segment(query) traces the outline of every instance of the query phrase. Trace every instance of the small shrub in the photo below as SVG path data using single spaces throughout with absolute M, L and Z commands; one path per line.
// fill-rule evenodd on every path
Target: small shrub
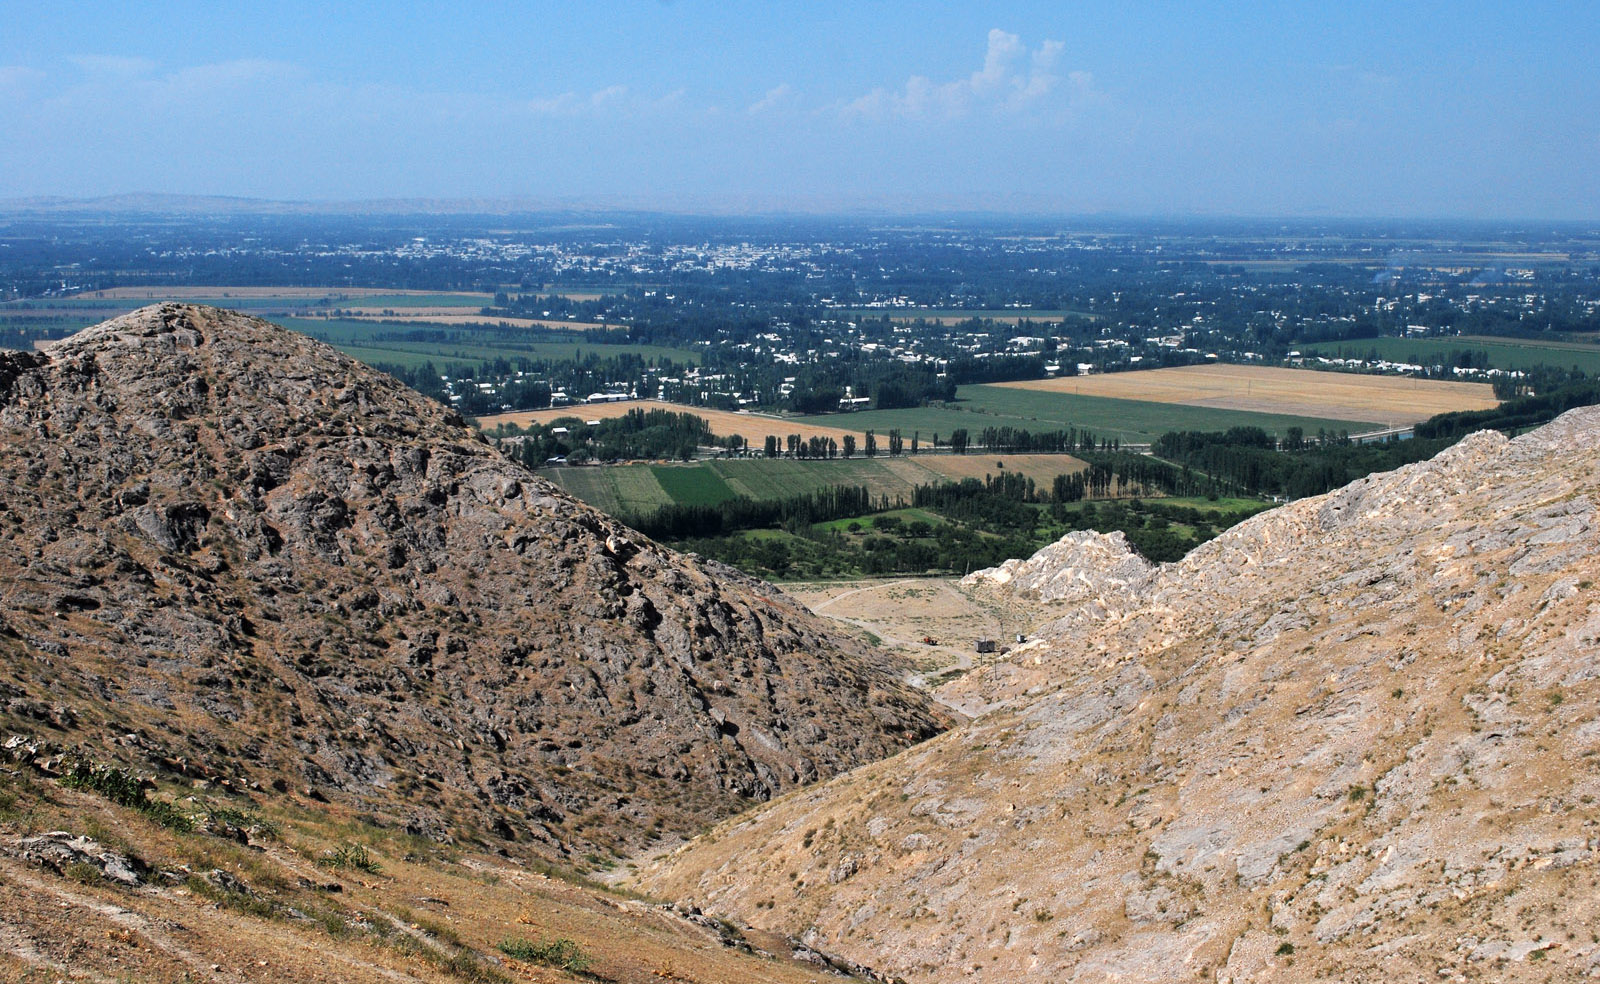
M 592 960 L 575 941 L 567 938 L 535 942 L 522 938 L 508 938 L 498 943 L 498 949 L 514 959 L 542 964 L 575 973 L 583 973 L 591 966 Z
M 198 876 L 189 876 L 184 885 L 195 895 L 209 900 L 227 909 L 265 919 L 281 918 L 285 913 L 281 904 L 250 891 L 232 891 L 211 883 Z
M 61 784 L 70 788 L 96 792 L 115 804 L 136 810 L 160 825 L 178 832 L 191 832 L 195 826 L 195 818 L 180 810 L 169 801 L 148 798 L 142 783 L 132 772 L 112 766 L 98 766 L 78 759 L 60 779 Z
M 350 868 L 377 875 L 382 869 L 381 865 L 365 846 L 347 843 L 332 851 L 327 852 L 317 860 L 320 865 L 331 868 Z
M 416 917 L 413 921 L 418 930 L 441 941 L 457 946 L 462 946 L 463 942 L 458 932 L 451 926 L 423 917 Z
M 63 871 L 64 876 L 81 884 L 94 884 L 102 880 L 102 871 L 91 864 L 80 862 L 75 862 L 67 865 Z
M 1293 943 L 1285 941 L 1281 943 L 1276 950 L 1276 955 L 1282 956 L 1291 955 L 1295 952 L 1295 947 Z
M 207 804 L 207 820 L 209 824 L 232 827 L 252 832 L 263 839 L 277 840 L 281 835 L 281 826 L 253 811 L 242 810 L 227 806 L 219 806 Z

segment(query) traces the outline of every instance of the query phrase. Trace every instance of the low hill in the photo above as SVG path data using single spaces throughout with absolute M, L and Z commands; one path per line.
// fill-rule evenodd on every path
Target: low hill
M 0 729 L 66 755 L 303 804 L 330 801 L 434 842 L 480 844 L 542 857 L 606 859 L 687 834 L 746 805 L 881 757 L 933 734 L 939 726 L 925 697 L 901 684 L 902 669 L 839 638 L 775 589 L 728 569 L 675 555 L 575 501 L 499 455 L 452 413 L 324 346 L 254 318 L 199 306 L 164 304 L 90 328 L 44 352 L 0 356 Z
M 978 717 L 961 729 L 723 824 L 647 870 L 642 887 L 862 958 L 914 980 L 1219 981 L 1569 980 L 1600 974 L 1600 905 L 1593 890 L 1600 842 L 1600 600 L 1598 409 L 1578 410 L 1515 440 L 1484 432 L 1427 461 L 1255 517 L 1170 565 L 1142 571 L 1113 539 L 1069 543 L 988 579 L 989 588 L 1038 605 L 1044 625 L 999 663 L 948 685 L 943 696 Z M 1091 565 L 1050 571 L 1053 561 Z

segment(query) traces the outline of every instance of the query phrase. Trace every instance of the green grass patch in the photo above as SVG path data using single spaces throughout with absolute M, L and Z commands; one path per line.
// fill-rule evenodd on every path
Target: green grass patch
M 674 504 L 674 499 L 661 485 L 651 467 L 643 465 L 597 467 L 556 467 L 540 469 L 538 475 L 556 484 L 575 497 L 609 514 L 648 514 L 661 507 Z
M 177 808 L 169 801 L 149 798 L 140 779 L 129 771 L 112 766 L 94 765 L 78 759 L 60 779 L 61 784 L 69 788 L 92 791 L 118 805 L 136 810 L 160 825 L 179 832 L 189 832 L 195 828 L 195 818 Z
M 565 938 L 551 940 L 531 941 L 524 938 L 508 938 L 498 943 L 498 949 L 513 959 L 541 964 L 580 974 L 587 972 L 593 960 L 575 941 Z
M 912 507 L 900 509 L 893 509 L 867 517 L 851 517 L 814 524 L 814 528 L 817 532 L 867 535 L 873 530 L 874 520 L 884 517 L 896 520 L 908 527 L 912 523 L 919 522 L 926 523 L 931 528 L 947 525 L 949 521 L 930 510 Z M 859 527 L 852 531 L 851 526 Z
M 714 505 L 735 498 L 736 494 L 720 476 L 704 465 L 689 465 L 685 466 L 647 466 L 659 485 L 677 505 Z
M 1260 499 L 1239 497 L 1220 497 L 1214 500 L 1200 497 L 1167 497 L 1148 500 L 1168 507 L 1197 509 L 1195 510 L 1224 513 L 1261 511 L 1263 503 Z

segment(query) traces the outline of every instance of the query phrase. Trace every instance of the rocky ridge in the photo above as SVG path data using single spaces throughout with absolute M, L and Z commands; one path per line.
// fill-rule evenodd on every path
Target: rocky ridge
M 322 345 L 254 318 L 205 307 L 167 304 L 92 327 L 44 352 L 0 355 L 0 635 L 0 726 L 49 747 L 86 749 L 93 758 L 242 789 L 343 802 L 438 841 L 481 836 L 548 855 L 617 854 L 690 832 L 745 805 L 887 755 L 939 730 L 926 698 L 900 683 L 901 668 L 835 636 L 778 590 L 724 567 L 677 556 L 561 493 L 487 447 L 456 415 Z
M 1189 554 L 1040 626 L 1037 639 L 945 688 L 948 698 L 979 717 L 959 730 L 723 825 L 646 873 L 644 886 L 788 932 L 917 980 L 1217 981 L 1579 979 L 1600 974 L 1600 906 L 1593 892 L 1600 855 L 1600 557 L 1600 468 L 1593 451 L 1600 409 L 1583 408 L 1516 440 L 1480 433 L 1435 458 L 1255 517 Z
M 1134 592 L 1151 576 L 1155 568 L 1131 549 L 1121 531 L 1106 534 L 1093 531 L 1073 531 L 1026 559 L 1010 559 L 997 567 L 975 571 L 965 576 L 960 583 L 963 587 L 984 589 L 1016 599 L 1064 606 L 1101 603 L 1112 597 Z

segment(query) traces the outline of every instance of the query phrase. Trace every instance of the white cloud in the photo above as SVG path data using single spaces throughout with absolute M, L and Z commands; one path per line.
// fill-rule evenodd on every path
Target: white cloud
M 225 112 L 248 93 L 265 99 L 291 90 L 306 81 L 306 73 L 294 64 L 262 59 L 244 59 L 187 66 L 157 74 L 157 64 L 147 59 L 96 55 L 70 59 L 83 71 L 83 77 L 46 95 L 46 103 L 53 108 L 77 114 L 103 112 L 153 114 L 175 110 Z
M 536 115 L 547 116 L 577 116 L 620 104 L 628 97 L 628 88 L 622 85 L 612 85 L 585 95 L 569 91 L 553 97 L 531 99 L 524 106 Z
M 966 77 L 939 84 L 922 75 L 911 76 L 898 92 L 879 87 L 838 107 L 840 115 L 847 120 L 881 120 L 897 118 L 920 120 L 957 120 L 979 112 L 1017 113 L 1045 101 L 1062 88 L 1063 77 L 1056 68 L 1065 46 L 1061 41 L 1045 40 L 1031 54 L 1018 36 L 996 28 L 989 32 L 983 66 Z M 1087 72 L 1071 72 L 1065 77 L 1069 97 L 1080 98 L 1092 91 L 1092 79 Z
M 111 55 L 81 55 L 70 57 L 70 61 L 88 75 L 128 77 L 147 75 L 156 68 L 156 63 L 149 58 Z
M 794 87 L 787 83 L 783 83 L 767 91 L 762 98 L 749 106 L 747 112 L 753 115 L 785 108 L 794 104 L 797 100 L 798 94 Z
M 13 91 L 19 92 L 45 79 L 45 73 L 27 66 L 13 65 L 9 66 L 0 66 L 0 90 Z

